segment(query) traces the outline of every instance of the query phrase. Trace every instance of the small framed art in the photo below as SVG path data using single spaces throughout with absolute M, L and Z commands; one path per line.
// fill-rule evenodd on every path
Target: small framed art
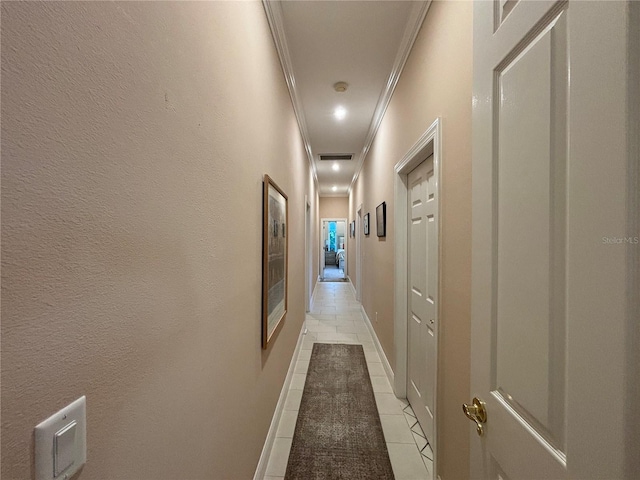
M 386 202 L 382 202 L 381 204 L 376 207 L 376 217 L 377 237 L 386 237 Z

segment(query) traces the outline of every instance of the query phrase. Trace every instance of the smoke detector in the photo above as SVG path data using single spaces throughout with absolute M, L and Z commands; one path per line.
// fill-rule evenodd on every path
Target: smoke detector
M 348 87 L 348 84 L 345 82 L 341 81 L 336 83 L 333 85 L 334 90 L 339 93 L 342 93 L 346 91 Z

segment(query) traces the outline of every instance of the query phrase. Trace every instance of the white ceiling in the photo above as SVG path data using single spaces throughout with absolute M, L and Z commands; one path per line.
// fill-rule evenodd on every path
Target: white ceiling
M 264 0 L 264 4 L 290 92 L 307 152 L 317 178 L 320 196 L 347 196 L 359 172 L 410 50 L 424 18 L 430 1 L 274 1 Z M 337 172 L 332 169 L 333 161 L 319 161 L 319 154 L 353 154 L 353 161 L 337 161 L 341 169 Z M 340 81 L 348 83 L 348 90 L 343 93 L 335 92 L 333 85 Z M 335 119 L 334 112 L 337 107 L 346 108 L 346 117 L 341 120 Z

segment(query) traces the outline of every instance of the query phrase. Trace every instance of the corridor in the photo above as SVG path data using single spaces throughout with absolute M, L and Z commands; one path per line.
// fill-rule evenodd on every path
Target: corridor
M 338 343 L 359 344 L 363 347 L 386 442 L 394 474 L 397 480 L 409 480 L 432 479 L 433 453 L 416 421 L 414 413 L 406 401 L 398 399 L 394 395 L 381 360 L 366 322 L 362 315 L 360 303 L 356 300 L 350 283 L 329 283 L 319 282 L 316 287 L 312 309 L 306 317 L 307 332 L 303 339 L 274 444 L 266 471 L 265 480 L 283 479 L 285 473 L 312 348 L 314 343 Z
M 363 350 L 385 439 L 375 423 L 379 450 L 385 442 L 396 479 L 464 480 L 483 478 L 638 479 L 640 434 L 640 260 L 640 134 L 640 21 L 640 1 L 519 0 L 499 1 L 208 1 L 192 2 L 1 2 L 2 166 L 1 478 L 38 479 L 60 467 L 58 478 L 146 480 L 258 480 L 284 477 L 314 342 L 360 344 L 359 354 L 359 385 L 367 384 Z M 415 371 L 433 422 L 424 422 L 423 408 L 414 407 L 433 443 L 432 453 L 403 397 Z M 271 216 L 267 178 L 278 186 L 280 213 Z M 270 254 L 278 257 L 278 287 L 269 289 Z M 322 221 L 345 222 L 327 245 Z M 269 328 L 269 303 L 277 303 L 279 316 L 275 328 Z M 76 420 L 58 414 L 82 399 Z M 347 282 L 322 282 L 331 273 L 345 274 Z M 51 455 L 58 440 L 66 447 L 58 459 Z

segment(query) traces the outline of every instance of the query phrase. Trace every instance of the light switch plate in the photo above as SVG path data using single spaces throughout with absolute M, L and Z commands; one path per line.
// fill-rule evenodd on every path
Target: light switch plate
M 36 480 L 68 480 L 86 463 L 86 397 L 83 396 L 39 424 L 35 428 L 35 458 Z
M 58 476 L 75 463 L 75 453 L 77 422 L 73 419 L 71 423 L 62 428 L 60 431 L 56 432 L 54 442 L 54 476 Z

